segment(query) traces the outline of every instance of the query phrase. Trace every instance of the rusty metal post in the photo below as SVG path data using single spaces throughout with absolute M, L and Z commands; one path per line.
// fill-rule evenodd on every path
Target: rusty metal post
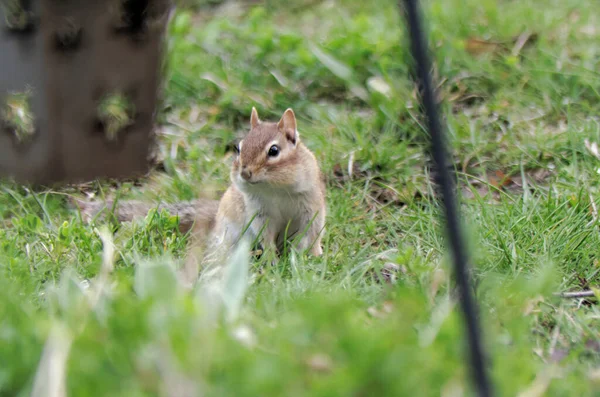
M 0 90 L 0 178 L 10 178 L 20 182 L 40 184 L 80 182 L 100 178 L 118 178 L 142 175 L 148 171 L 148 156 L 153 140 L 153 128 L 161 82 L 162 60 L 165 32 L 172 6 L 170 0 L 42 0 L 32 2 L 32 8 L 23 0 L 0 0 Z M 23 115 L 24 111 L 10 102 L 14 95 L 28 92 L 30 111 L 34 121 L 27 134 L 17 132 L 18 123 L 7 119 Z M 15 25 L 12 7 L 16 3 L 31 14 L 30 24 Z M 110 102 L 111 97 L 121 100 Z

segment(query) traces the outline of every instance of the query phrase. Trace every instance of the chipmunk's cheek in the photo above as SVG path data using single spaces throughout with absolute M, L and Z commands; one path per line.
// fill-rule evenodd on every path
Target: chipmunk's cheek
M 255 179 L 256 182 L 271 184 L 273 183 L 273 173 L 266 170 L 261 170 L 256 174 Z

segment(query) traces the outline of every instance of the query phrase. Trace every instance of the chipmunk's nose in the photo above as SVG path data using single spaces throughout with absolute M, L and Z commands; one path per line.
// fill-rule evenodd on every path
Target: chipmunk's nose
M 244 166 L 241 171 L 241 177 L 245 180 L 247 181 L 251 179 L 252 175 L 252 172 L 249 170 L 248 170 L 246 166 Z

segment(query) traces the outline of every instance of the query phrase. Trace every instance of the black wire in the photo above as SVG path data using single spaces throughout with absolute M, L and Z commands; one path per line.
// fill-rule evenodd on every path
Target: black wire
M 465 244 L 460 224 L 455 189 L 454 181 L 447 165 L 447 155 L 446 144 L 440 122 L 429 72 L 431 65 L 425 43 L 426 39 L 421 26 L 417 0 L 399 0 L 400 7 L 404 12 L 408 25 L 410 36 L 412 53 L 414 58 L 415 76 L 420 87 L 420 92 L 430 134 L 432 155 L 437 169 L 436 176 L 437 182 L 440 187 L 445 208 L 447 232 L 451 247 L 456 279 L 470 347 L 470 357 L 473 380 L 480 396 L 485 397 L 491 396 L 491 388 L 486 369 L 486 362 L 481 340 L 481 333 L 477 313 L 478 309 L 470 288 L 470 284 Z

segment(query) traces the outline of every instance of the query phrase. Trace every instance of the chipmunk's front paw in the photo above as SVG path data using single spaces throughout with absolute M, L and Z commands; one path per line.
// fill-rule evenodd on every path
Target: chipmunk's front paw
M 323 254 L 323 250 L 320 244 L 314 244 L 310 251 L 310 254 L 316 257 L 318 257 L 322 255 Z
M 323 252 L 320 238 L 315 241 L 315 240 L 307 237 L 303 237 L 300 241 L 297 246 L 298 251 L 303 252 L 307 252 L 313 256 L 322 256 Z

